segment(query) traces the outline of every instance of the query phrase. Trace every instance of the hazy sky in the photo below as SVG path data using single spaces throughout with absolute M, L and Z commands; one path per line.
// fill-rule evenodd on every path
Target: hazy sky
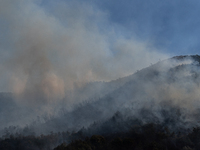
M 59 95 L 69 88 L 73 87 L 74 82 L 84 83 L 90 81 L 103 80 L 107 81 L 131 74 L 160 60 L 168 58 L 175 55 L 198 54 L 200 33 L 199 26 L 200 20 L 199 16 L 200 12 L 200 2 L 195 0 L 188 1 L 184 0 L 169 1 L 167 0 L 101 0 L 9 0 L 0 0 L 0 72 L 1 77 L 0 82 L 0 91 L 14 91 L 19 94 L 25 90 L 33 93 L 41 91 L 47 94 L 57 91 Z

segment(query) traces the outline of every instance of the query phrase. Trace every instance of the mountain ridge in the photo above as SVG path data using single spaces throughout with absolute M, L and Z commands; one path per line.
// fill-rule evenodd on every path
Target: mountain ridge
M 40 123 L 40 122 L 34 125 L 34 123 L 29 125 L 30 129 L 31 130 L 37 134 L 49 134 L 52 130 L 55 132 L 67 130 L 79 130 L 83 126 L 87 127 L 94 122 L 98 121 L 102 122 L 110 118 L 118 111 L 126 112 L 127 109 L 131 109 L 128 114 L 126 113 L 122 113 L 128 116 L 134 115 L 139 118 L 141 117 L 144 122 L 148 122 L 152 116 L 156 116 L 159 121 L 165 120 L 165 116 L 160 115 L 161 107 L 167 106 L 165 111 L 171 107 L 179 107 L 178 105 L 182 98 L 186 104 L 192 105 L 183 98 L 193 94 L 198 97 L 197 93 L 188 92 L 188 87 L 190 90 L 194 89 L 193 85 L 198 88 L 199 80 L 198 82 L 200 71 L 199 67 L 200 59 L 200 55 L 186 55 L 182 56 L 175 56 L 171 58 L 158 62 L 148 67 L 144 68 L 137 72 L 129 76 L 112 81 L 107 83 L 101 87 L 105 91 L 108 89 L 109 92 L 93 97 L 93 100 L 90 96 L 86 101 L 79 104 L 70 111 L 64 109 L 64 112 L 58 116 L 52 117 Z M 143 115 L 142 110 L 148 111 L 152 110 L 153 112 L 151 117 L 145 117 L 145 112 Z M 180 109 L 186 109 L 182 103 Z M 53 127 L 58 126 L 59 124 L 59 129 L 53 129 Z M 109 83 L 113 84 L 107 87 L 106 87 Z M 14 105 L 8 110 L 12 110 Z M 87 88 L 93 90 L 96 88 Z M 177 93 L 184 96 L 176 95 Z M 176 99 L 173 103 L 172 99 Z M 44 117 L 40 116 L 40 120 Z M 175 89 L 179 92 L 174 92 Z M 109 88 L 113 86 L 113 89 Z M 67 98 L 63 99 L 67 101 Z M 8 112 L 12 114 L 12 111 Z M 62 106 L 65 108 L 65 105 Z M 81 93 L 79 96 L 81 97 Z M 5 118 L 1 118 L 2 120 Z

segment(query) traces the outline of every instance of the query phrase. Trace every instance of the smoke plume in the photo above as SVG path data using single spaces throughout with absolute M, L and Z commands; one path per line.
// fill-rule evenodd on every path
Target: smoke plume
M 44 7 L 41 1 L 36 1 L 30 0 L 26 1 L 22 0 L 17 1 L 9 0 L 4 0 L 0 2 L 0 21 L 3 25 L 0 29 L 4 36 L 4 40 L 0 47 L 1 59 L 1 79 L 2 85 L 1 90 L 14 92 L 20 99 L 26 99 L 27 103 L 44 103 L 62 99 L 65 95 L 65 90 L 73 89 L 74 83 L 82 85 L 84 83 L 94 81 L 107 81 L 128 75 L 143 67 L 147 66 L 159 60 L 167 57 L 167 55 L 160 53 L 154 49 L 152 44 L 147 41 L 140 41 L 133 37 L 127 39 L 125 35 L 119 33 L 120 27 L 115 28 L 109 21 L 109 14 L 103 12 L 95 6 L 89 3 L 83 3 L 78 1 L 72 2 L 49 2 L 49 8 Z

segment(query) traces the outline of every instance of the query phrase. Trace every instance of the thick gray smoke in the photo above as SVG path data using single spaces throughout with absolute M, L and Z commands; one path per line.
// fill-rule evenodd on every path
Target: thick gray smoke
M 0 21 L 2 25 L 0 28 L 1 32 L 4 36 L 4 40 L 1 44 L 0 50 L 1 58 L 1 82 L 3 86 L 0 87 L 1 91 L 5 91 L 14 92 L 17 96 L 19 100 L 25 99 L 26 103 L 34 104 L 34 105 L 56 101 L 65 97 L 66 90 L 73 89 L 75 82 L 77 86 L 92 81 L 107 81 L 128 75 L 139 69 L 149 65 L 159 60 L 167 57 L 167 55 L 157 52 L 153 47 L 149 41 L 140 41 L 133 37 L 126 39 L 124 34 L 119 35 L 115 27 L 108 21 L 108 14 L 101 11 L 96 7 L 88 3 L 72 2 L 54 2 L 48 9 L 39 1 L 27 0 L 29 1 L 21 0 L 17 1 L 13 0 L 2 0 L 0 3 Z

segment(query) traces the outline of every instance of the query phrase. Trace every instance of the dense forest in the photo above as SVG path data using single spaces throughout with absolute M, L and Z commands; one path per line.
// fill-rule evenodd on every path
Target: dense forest
M 128 118 L 125 120 L 121 113 L 117 112 L 112 118 L 103 123 L 94 123 L 88 129 L 83 128 L 76 132 L 64 132 L 52 133 L 48 135 L 33 136 L 25 136 L 17 133 L 14 135 L 7 133 L 6 137 L 0 140 L 0 149 L 5 150 L 21 150 L 25 149 L 30 150 L 46 150 L 50 149 L 59 150 L 124 150 L 174 150 L 196 150 L 200 149 L 199 139 L 200 137 L 200 127 L 195 127 L 191 129 L 179 128 L 175 130 L 170 130 L 166 123 L 161 124 L 157 123 L 150 123 L 144 124 L 138 119 Z M 172 118 L 167 118 L 166 122 L 175 123 L 177 122 Z
M 0 119 L 2 123 L 0 130 L 0 149 L 5 150 L 47 150 L 51 149 L 60 150 L 119 150 L 125 149 L 146 150 L 196 150 L 200 149 L 200 126 L 199 121 L 200 107 L 199 103 L 200 77 L 200 56 L 196 55 L 190 56 L 178 56 L 157 63 L 141 70 L 129 76 L 108 82 L 99 82 L 89 83 L 82 87 L 78 87 L 73 91 L 66 95 L 60 103 L 56 107 L 54 115 L 49 116 L 46 114 L 39 115 L 30 107 L 25 108 L 17 103 L 12 93 L 0 93 L 0 99 L 1 107 L 0 112 L 1 114 Z M 79 100 L 70 109 L 66 109 L 67 103 L 64 102 L 70 99 L 72 101 Z M 3 115 L 7 113 L 7 118 Z

